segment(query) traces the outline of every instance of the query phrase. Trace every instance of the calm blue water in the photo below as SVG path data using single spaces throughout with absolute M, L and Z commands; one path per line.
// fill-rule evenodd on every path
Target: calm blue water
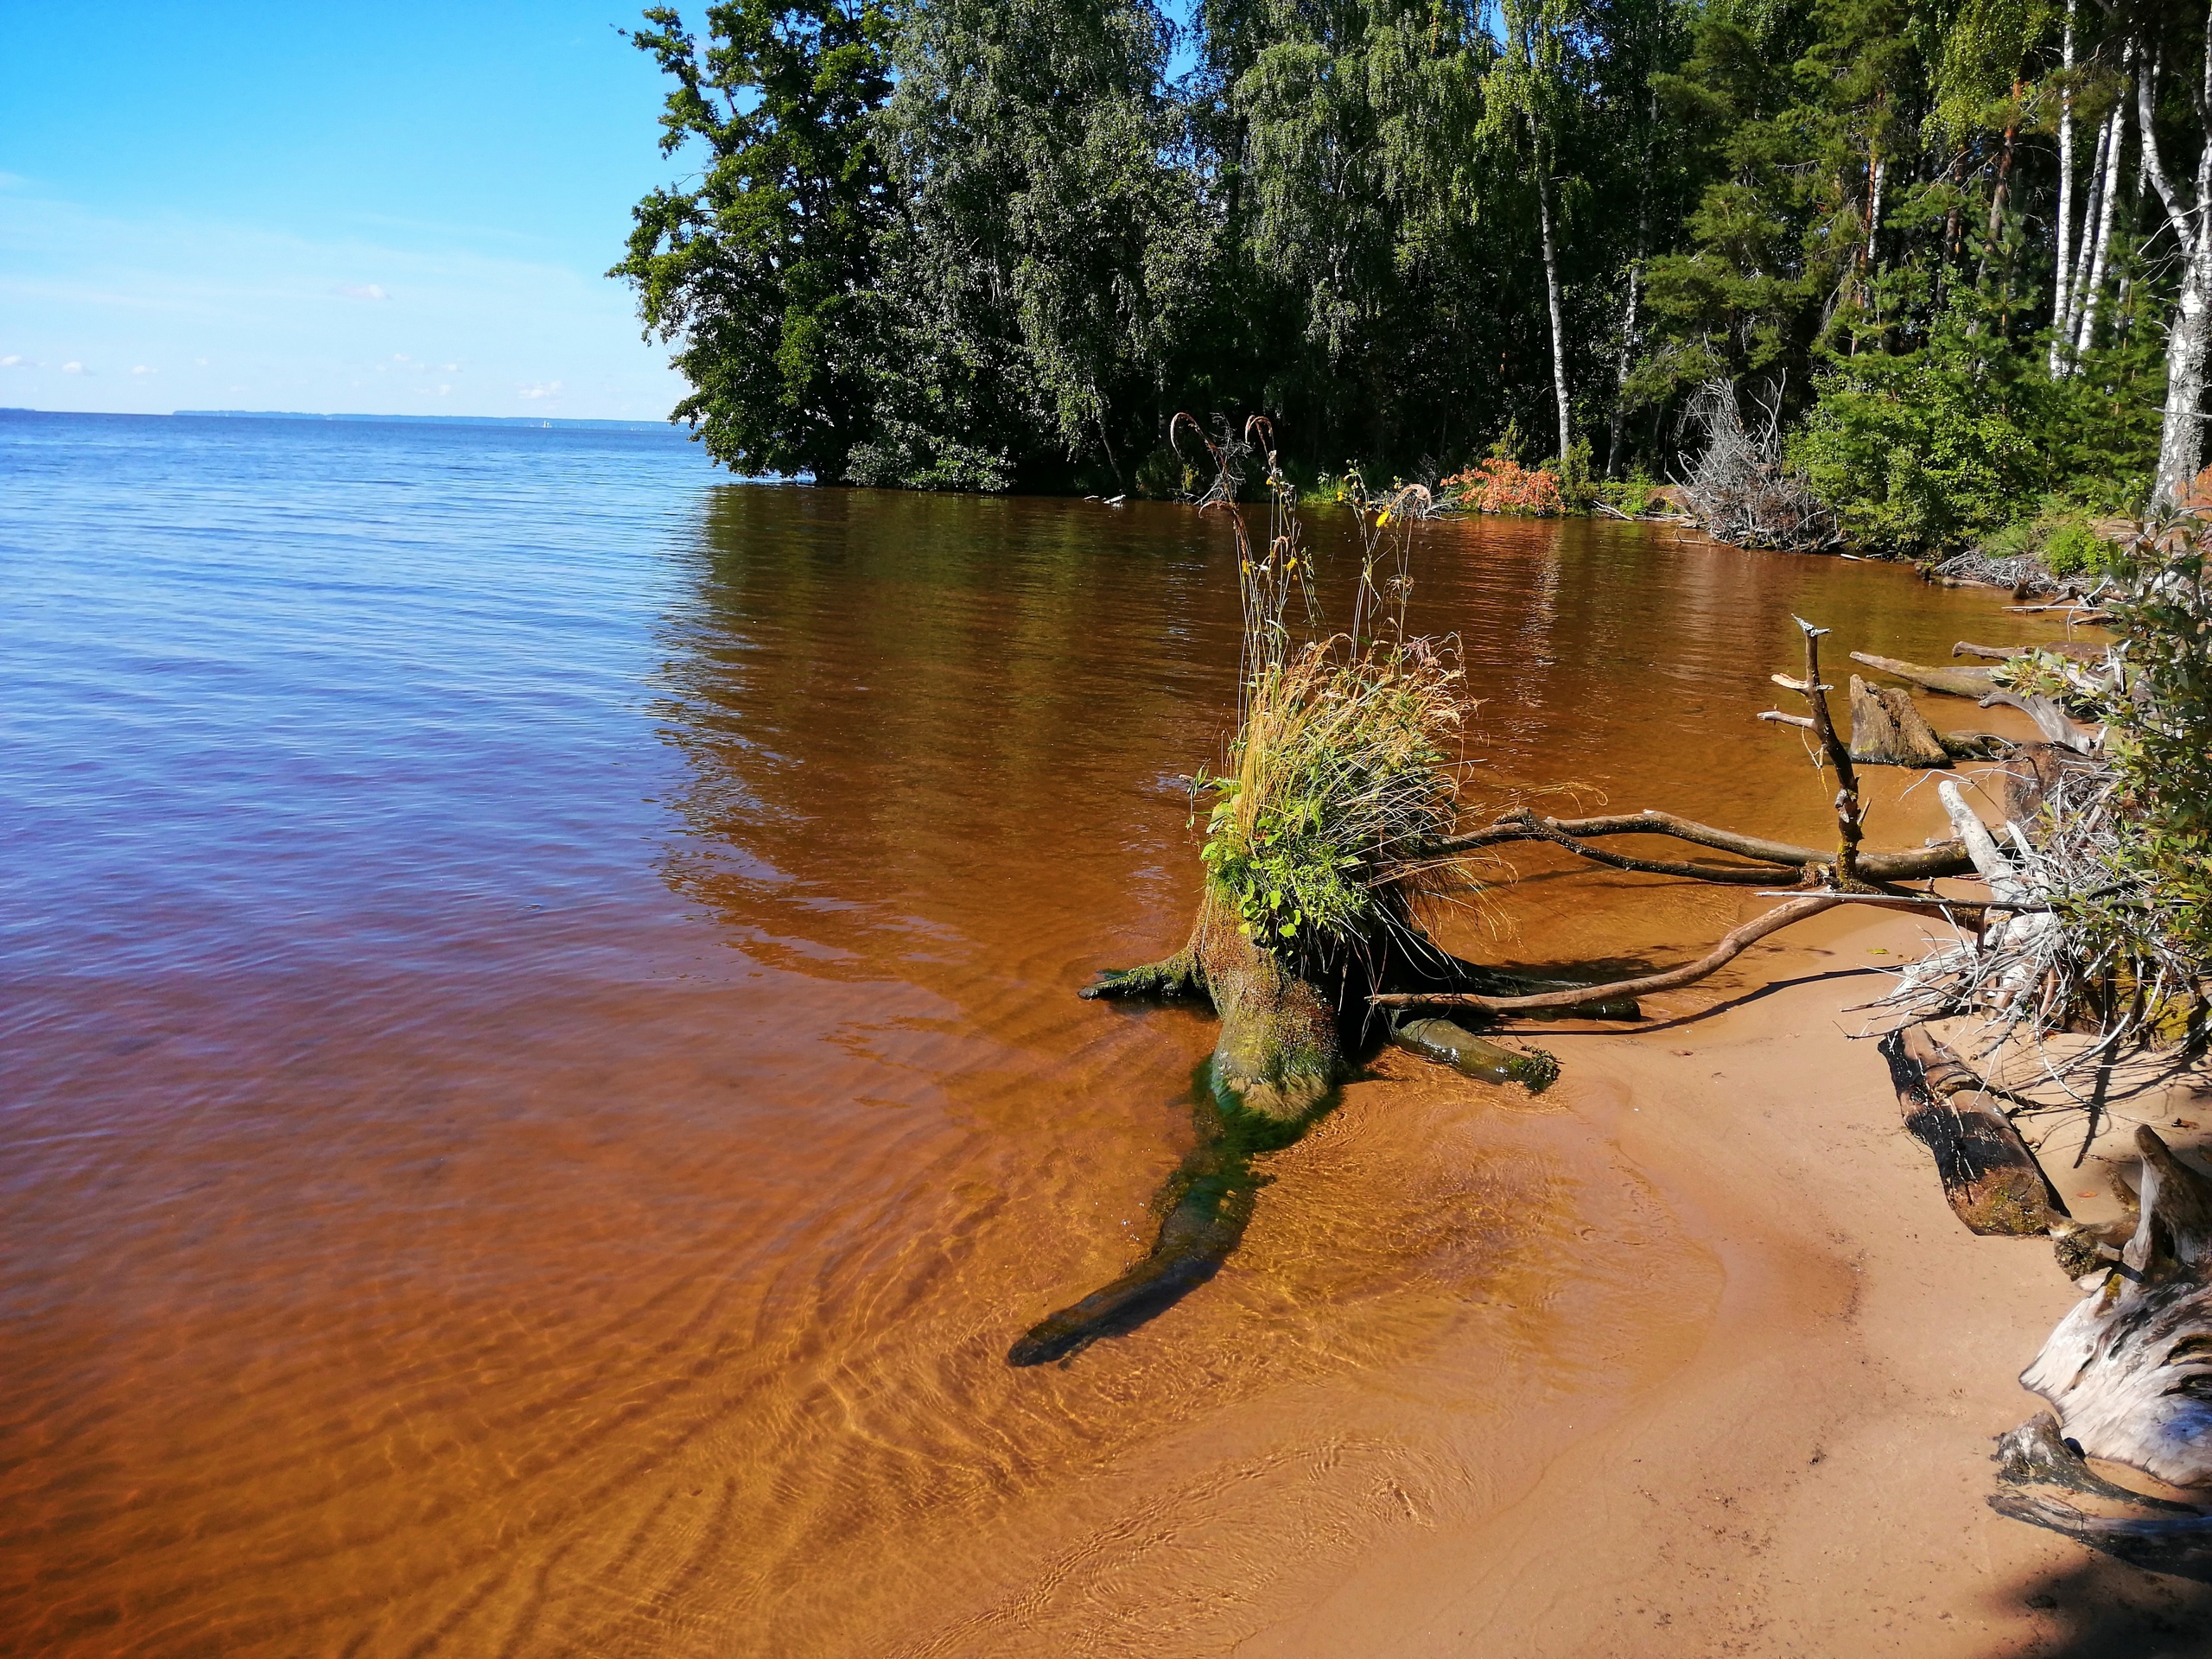
M 670 548 L 695 531 L 713 474 L 682 434 L 13 414 L 0 417 L 0 582 L 8 619 L 0 661 L 0 779 L 10 827 L 0 847 L 0 963 L 21 1018 L 24 982 L 82 976 L 128 978 L 153 966 L 354 959 L 454 928 L 498 935 L 522 906 L 575 908 L 645 881 L 635 843 L 662 827 L 673 758 L 647 741 L 654 626 L 677 599 Z

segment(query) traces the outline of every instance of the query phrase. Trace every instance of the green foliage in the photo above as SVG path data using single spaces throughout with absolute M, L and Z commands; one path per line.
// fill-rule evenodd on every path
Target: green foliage
M 1688 396 L 1719 378 L 1780 416 L 1852 537 L 1871 549 L 1927 555 L 1999 533 L 2047 496 L 2108 512 L 2140 502 L 2155 450 L 2175 269 L 2154 239 L 2165 214 L 2127 161 L 2088 350 L 2053 349 L 2056 118 L 2063 92 L 2076 117 L 2072 225 L 2083 235 L 2098 123 L 2119 96 L 2125 50 L 2162 64 L 2158 118 L 2171 174 L 2194 170 L 2201 27 L 2143 7 L 2076 8 L 2080 65 L 2058 73 L 2056 0 L 1198 0 L 1183 24 L 1153 0 L 724 0 L 696 40 L 663 7 L 633 36 L 671 77 L 663 145 L 700 174 L 640 203 L 623 275 L 694 389 L 677 411 L 731 467 L 916 487 L 1174 490 L 1160 448 L 1168 410 L 1265 408 L 1306 463 L 1355 453 L 1376 474 L 1434 479 L 1475 457 L 1499 429 L 1531 435 L 1516 465 L 1549 464 L 1570 510 L 1602 499 L 1595 476 L 1681 474 Z M 1541 218 L 1552 221 L 1573 426 L 1591 448 L 1560 455 Z
M 1834 507 L 1848 539 L 1863 549 L 1898 556 L 1936 557 L 2032 521 L 2046 500 L 2111 510 L 2139 505 L 2147 493 L 2158 442 L 2154 426 L 2114 405 L 2154 395 L 2158 376 L 2138 348 L 2092 353 L 2075 372 L 2053 378 L 2047 371 L 2047 335 L 2010 340 L 1963 300 L 1936 326 L 1921 348 L 1838 358 L 1818 384 L 1819 397 L 1790 451 L 1816 493 Z M 2000 551 L 2042 551 L 2045 536 L 2025 547 L 2016 535 Z M 2088 552 L 2069 541 L 2062 558 Z
M 2206 591 L 2207 549 L 2202 525 L 2196 524 L 2162 538 L 2147 537 L 2107 557 L 2125 596 L 2113 606 L 2126 639 L 2131 695 L 2113 700 L 2107 746 L 2120 774 L 2123 789 L 2124 858 L 2199 964 L 2212 965 L 2212 595 Z
M 741 474 L 808 473 L 835 480 L 872 423 L 869 385 L 880 325 L 878 241 L 891 217 L 883 161 L 871 118 L 891 92 L 887 13 L 857 0 L 727 0 L 707 10 L 712 43 L 703 52 L 673 8 L 653 7 L 631 37 L 674 82 L 662 118 L 662 153 L 703 145 L 703 171 L 696 188 L 656 190 L 636 207 L 627 257 L 611 272 L 634 283 L 647 334 L 684 342 L 674 362 L 694 388 L 674 414 L 698 429 L 710 454 Z

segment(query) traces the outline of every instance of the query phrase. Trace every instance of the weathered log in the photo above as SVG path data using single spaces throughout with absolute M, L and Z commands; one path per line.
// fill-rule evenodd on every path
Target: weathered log
M 1920 1024 L 1885 1035 L 1878 1047 L 1888 1063 L 1905 1128 L 1933 1156 L 1946 1199 L 1969 1230 L 1982 1236 L 2041 1236 L 2068 1211 L 2027 1147 L 1978 1076 Z
M 1383 993 L 1368 999 L 1373 1006 L 1463 1008 L 1495 1014 L 1530 1014 L 1569 1010 L 1599 999 L 1640 997 L 1686 986 L 1712 975 L 1762 938 L 1846 901 L 1841 894 L 1821 893 L 1794 899 L 1733 929 L 1708 955 L 1678 968 L 1627 980 L 1535 995 L 1497 996 L 1468 993 Z
M 2102 728 L 2089 727 L 2072 719 L 2053 699 L 2038 695 L 2024 695 L 2002 688 L 1986 692 L 1978 699 L 1983 708 L 1999 705 L 2011 706 L 2028 715 L 2045 741 L 2085 754 L 2094 753 L 2102 743 Z
M 1851 659 L 1892 676 L 1910 681 L 1932 691 L 1979 699 L 1988 692 L 1993 684 L 1993 670 L 1932 667 L 1864 652 L 1850 652 Z
M 2034 652 L 2050 652 L 2076 661 L 2101 663 L 2108 648 L 2106 645 L 2085 641 L 2067 640 L 2007 646 L 1996 646 L 1959 641 L 1952 648 L 1953 657 L 1964 655 L 2008 661 Z
M 2138 1225 L 2119 1261 L 2078 1281 L 2086 1294 L 2059 1323 L 2020 1381 L 2053 1405 L 2065 1436 L 2086 1455 L 2128 1465 L 2182 1488 L 2212 1486 L 2212 1178 L 2183 1163 L 2146 1125 L 2135 1132 L 2142 1164 Z M 2054 1524 L 2049 1518 L 2024 1514 L 2019 1517 Z
M 1851 757 L 1855 762 L 1934 769 L 1948 768 L 1952 759 L 1945 745 L 1921 713 L 1908 692 L 1897 688 L 1872 685 L 1855 673 L 1850 679 L 1852 724 Z
M 1435 1017 L 1393 1022 L 1392 1040 L 1412 1052 L 1450 1065 L 1467 1075 L 1494 1083 L 1519 1082 L 1534 1093 L 1540 1093 L 1558 1077 L 1560 1067 L 1555 1057 L 1542 1050 L 1519 1051 L 1481 1038 L 1455 1022 Z
M 2018 741 L 1993 733 L 1966 731 L 1948 731 L 1937 734 L 1938 740 L 1952 760 L 2003 760 L 2018 747 Z

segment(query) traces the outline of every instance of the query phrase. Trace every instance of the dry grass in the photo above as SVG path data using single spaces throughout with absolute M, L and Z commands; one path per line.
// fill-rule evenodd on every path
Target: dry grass
M 1415 485 L 1373 494 L 1354 471 L 1341 497 L 1357 516 L 1362 563 L 1349 631 L 1328 631 L 1315 593 L 1313 561 L 1296 512 L 1296 490 L 1279 470 L 1268 423 L 1255 416 L 1240 435 L 1210 438 L 1188 422 L 1212 454 L 1217 480 L 1201 505 L 1229 513 L 1236 537 L 1244 613 L 1238 725 L 1219 774 L 1201 774 L 1197 786 L 1215 794 L 1204 855 L 1211 877 L 1235 897 L 1243 929 L 1268 946 L 1312 961 L 1363 955 L 1382 934 L 1417 938 L 1419 906 L 1452 886 L 1452 864 L 1422 854 L 1456 822 L 1462 769 L 1459 746 L 1468 708 L 1454 644 L 1407 635 L 1412 530 L 1434 512 L 1428 492 Z M 1238 499 L 1245 465 L 1262 471 L 1268 497 L 1266 542 L 1257 544 Z

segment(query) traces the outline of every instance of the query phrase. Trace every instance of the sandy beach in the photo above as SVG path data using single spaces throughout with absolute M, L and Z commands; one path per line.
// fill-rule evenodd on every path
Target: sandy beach
M 1625 1035 L 1544 1036 L 1568 1065 L 1554 1093 L 1628 1184 L 1643 1182 L 1717 1268 L 1718 1291 L 1693 1341 L 1603 1423 L 1527 1471 L 1491 1505 L 1406 1532 L 1344 1578 L 1325 1599 L 1235 1650 L 1249 1655 L 1669 1655 L 2131 1656 L 2212 1653 L 2212 1587 L 2133 1568 L 1989 1510 L 1991 1439 L 2041 1406 L 2014 1378 L 2075 1295 L 2042 1240 L 1974 1237 L 1946 1208 L 1927 1153 L 1904 1132 L 1882 1062 L 1844 1007 L 1879 988 L 1865 966 L 1916 944 L 1916 921 L 1863 912 L 1821 918 L 1745 961 L 1733 980 L 1676 998 L 1714 1011 Z M 2177 1146 L 2200 1145 L 2187 1085 L 2121 1103 L 2081 1168 L 2072 1166 L 2080 1130 L 2053 1135 L 2044 1160 L 2078 1216 L 2117 1214 L 2099 1154 L 2123 1148 L 2136 1121 L 2158 1122 Z

